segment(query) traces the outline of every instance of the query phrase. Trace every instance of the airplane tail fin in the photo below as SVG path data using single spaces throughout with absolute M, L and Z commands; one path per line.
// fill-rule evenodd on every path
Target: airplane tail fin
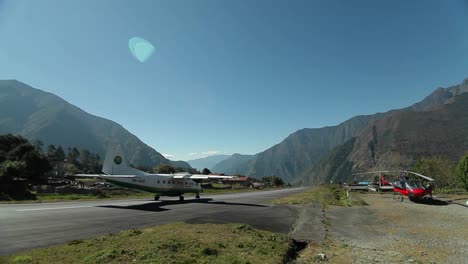
M 136 169 L 129 166 L 123 152 L 122 148 L 120 144 L 114 147 L 110 147 L 107 152 L 103 165 L 102 171 L 106 174 L 111 175 L 145 175 L 146 173 Z

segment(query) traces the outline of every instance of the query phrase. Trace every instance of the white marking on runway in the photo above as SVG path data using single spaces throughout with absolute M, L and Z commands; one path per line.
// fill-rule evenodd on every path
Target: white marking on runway
M 85 208 L 94 207 L 92 206 L 74 206 L 72 207 L 59 207 L 41 208 L 36 208 L 24 209 L 20 209 L 16 210 L 17 212 L 30 211 L 50 210 L 70 209 L 81 208 Z
M 18 209 L 14 211 L 18 212 L 32 211 L 51 210 L 72 209 L 83 208 L 88 208 L 106 206 L 124 206 L 137 205 L 142 203 L 142 201 L 135 201 L 133 202 L 116 203 L 106 204 L 98 204 L 90 205 L 76 206 L 56 207 L 36 208 Z

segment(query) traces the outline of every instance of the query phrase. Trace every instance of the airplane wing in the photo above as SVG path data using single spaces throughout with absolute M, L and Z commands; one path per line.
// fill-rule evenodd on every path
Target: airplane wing
M 180 173 L 176 174 L 170 175 L 172 178 L 177 179 L 202 179 L 200 180 L 207 179 L 229 179 L 238 177 L 236 176 L 230 176 L 216 175 L 212 175 L 194 174 L 183 173 Z
M 187 178 L 192 179 L 229 179 L 236 178 L 236 176 L 228 176 L 214 175 L 210 175 L 194 174 Z
M 133 178 L 137 176 L 133 175 L 115 175 L 97 174 L 75 174 L 72 176 L 76 177 L 91 178 Z

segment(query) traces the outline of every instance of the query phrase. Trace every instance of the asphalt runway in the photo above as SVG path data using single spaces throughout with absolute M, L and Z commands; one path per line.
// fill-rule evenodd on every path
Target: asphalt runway
M 289 206 L 268 204 L 269 200 L 302 191 L 303 188 L 216 195 L 202 195 L 201 200 L 195 200 L 193 196 L 185 196 L 185 201 L 179 202 L 176 198 L 162 197 L 163 201 L 154 201 L 146 199 L 139 199 L 95 201 L 24 204 L 8 204 L 0 205 L 0 255 L 7 255 L 20 251 L 62 243 L 77 239 L 83 239 L 124 230 L 164 224 L 174 222 L 199 223 L 246 223 L 256 228 L 275 232 L 288 233 L 296 220 L 297 212 Z

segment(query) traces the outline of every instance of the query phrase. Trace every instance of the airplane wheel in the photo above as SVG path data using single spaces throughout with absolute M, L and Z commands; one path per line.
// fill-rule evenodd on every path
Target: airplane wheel
M 155 201 L 158 201 L 160 198 L 159 194 L 158 196 L 157 194 L 154 198 Z
M 183 196 L 179 196 L 179 201 L 184 201 L 184 197 Z
M 200 196 L 197 194 L 195 198 L 198 199 L 200 199 Z

